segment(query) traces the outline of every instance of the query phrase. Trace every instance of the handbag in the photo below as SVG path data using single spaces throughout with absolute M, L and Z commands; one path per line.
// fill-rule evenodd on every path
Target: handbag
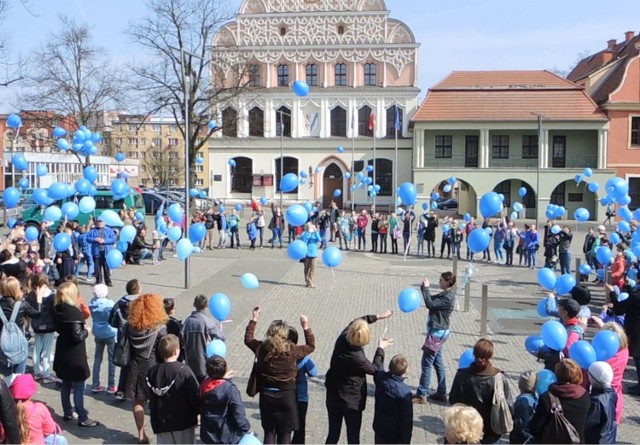
M 429 332 L 426 337 L 422 349 L 425 352 L 431 354 L 435 354 L 441 349 L 443 345 L 446 341 L 449 335 L 444 335 L 439 338 L 433 335 Z
M 113 361 L 116 366 L 124 368 L 130 365 L 131 357 L 131 350 L 130 341 L 128 333 L 128 323 L 123 330 L 123 334 L 122 339 L 115 344 L 113 355 Z
M 257 367 L 258 357 L 258 353 L 260 349 L 260 345 L 256 350 L 253 366 L 248 380 L 247 385 L 246 392 L 248 396 L 253 397 L 258 393 L 257 377 L 258 371 Z
M 502 374 L 503 373 L 499 372 L 494 377 L 494 391 L 491 412 L 491 430 L 495 433 L 501 435 L 513 431 L 513 421 L 510 407 L 504 393 L 504 386 Z

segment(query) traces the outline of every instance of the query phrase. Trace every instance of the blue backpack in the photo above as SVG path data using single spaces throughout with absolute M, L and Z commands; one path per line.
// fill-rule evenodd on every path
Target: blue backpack
M 26 360 L 28 356 L 28 342 L 23 332 L 17 324 L 16 319 L 18 314 L 21 301 L 17 301 L 14 306 L 9 320 L 8 321 L 4 313 L 0 308 L 0 319 L 4 323 L 0 335 L 0 361 L 7 365 L 12 366 L 18 365 Z

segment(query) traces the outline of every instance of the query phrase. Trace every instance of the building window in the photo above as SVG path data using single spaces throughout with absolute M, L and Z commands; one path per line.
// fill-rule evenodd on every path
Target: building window
M 298 174 L 298 159 L 291 157 L 287 157 L 285 156 L 282 161 L 284 173 L 285 175 L 291 173 Z M 280 158 L 275 159 L 276 183 L 276 189 L 278 193 L 280 191 L 281 171 L 281 163 Z M 288 193 L 297 193 L 297 186 L 296 189 Z
M 162 142 L 161 138 L 153 138 L 152 141 L 152 146 L 155 148 L 161 148 L 162 146 Z
M 263 110 L 258 107 L 253 107 L 249 112 L 249 136 L 264 137 L 264 114 Z
M 161 130 L 161 126 L 158 124 L 152 124 L 152 131 L 156 132 L 160 132 Z
M 538 135 L 522 135 L 522 159 L 538 159 Z
M 178 144 L 178 139 L 176 138 L 168 138 L 168 145 L 175 146 L 179 145 Z
M 628 177 L 629 189 L 629 195 L 631 199 L 631 203 L 627 206 L 631 209 L 635 209 L 640 208 L 640 177 Z
M 121 146 L 122 144 L 122 138 L 116 138 L 115 141 L 117 146 Z
M 204 170 L 203 165 L 198 164 L 198 165 L 195 166 L 195 171 L 199 173 L 203 172 Z
M 134 145 L 135 147 L 138 143 L 137 138 L 128 138 L 128 144 L 130 145 Z
M 564 206 L 565 204 L 565 182 L 563 182 L 556 187 L 552 193 L 550 197 L 550 202 L 554 203 L 556 205 L 560 206 Z
M 495 187 L 494 192 L 498 194 L 502 194 L 504 197 L 503 205 L 508 208 L 511 204 L 510 202 L 511 186 L 511 182 L 509 179 L 508 181 L 504 181 L 499 184 Z
M 280 30 L 280 36 L 285 36 L 287 32 L 287 28 L 285 27 L 281 27 Z
M 368 136 L 372 137 L 374 133 L 373 130 L 372 109 L 366 105 L 359 109 L 358 114 L 358 120 L 359 118 L 358 127 L 358 135 L 363 136 Z
M 334 70 L 335 87 L 336 86 L 346 86 L 347 84 L 347 71 L 346 64 L 336 64 Z
M 169 159 L 176 159 L 178 158 L 178 154 L 175 152 L 169 152 Z
M 317 65 L 313 64 L 309 64 L 307 65 L 306 66 L 306 83 L 310 86 L 317 86 L 318 84 L 318 69 Z
M 138 159 L 138 152 L 136 151 L 132 151 L 131 153 L 130 151 L 128 157 L 132 159 Z
M 631 141 L 631 145 L 640 145 L 640 116 L 633 116 L 631 119 L 631 135 L 630 139 Z
M 345 29 L 343 25 L 339 25 L 337 29 L 337 33 L 340 35 L 343 35 L 345 31 Z
M 171 124 L 170 126 L 169 124 L 169 130 L 167 131 L 171 132 L 169 133 L 177 131 L 177 126 L 175 124 Z
M 565 168 L 566 164 L 566 136 L 553 136 L 552 159 L 552 168 Z
M 248 68 L 248 86 L 253 87 L 260 87 L 261 85 L 261 75 L 260 66 L 258 65 L 250 65 Z
M 380 186 L 380 191 L 378 192 L 378 196 L 392 196 L 393 186 L 393 162 L 390 160 L 381 158 L 377 158 L 375 168 L 375 181 L 374 183 Z M 373 165 L 373 160 L 369 160 L 367 164 L 369 165 Z
M 283 106 L 276 110 L 276 136 L 291 137 L 291 113 L 290 109 L 285 106 Z
M 568 201 L 571 202 L 582 202 L 583 200 L 583 193 L 569 193 L 568 196 Z
M 141 170 L 141 171 L 146 172 L 147 170 L 147 166 L 143 164 L 143 165 L 140 166 Z
M 144 159 L 146 159 L 146 152 L 144 151 L 141 152 L 141 157 Z
M 479 137 L 475 135 L 466 135 L 465 138 L 465 167 L 472 168 L 477 168 L 479 158 L 478 154 L 479 142 Z
M 435 158 L 452 158 L 452 135 L 435 135 Z
M 222 112 L 222 130 L 223 136 L 232 137 L 237 137 L 237 122 L 238 114 L 236 110 L 231 107 L 226 107 Z
M 244 157 L 233 158 L 236 164 L 231 170 L 231 192 L 242 193 L 252 193 L 252 159 Z
M 146 137 L 145 139 L 144 137 L 139 139 L 139 145 L 143 145 L 142 146 L 146 145 Z
M 285 87 L 289 86 L 289 66 L 285 64 L 284 64 L 277 66 L 277 86 L 281 87 Z
M 136 125 L 134 124 L 128 124 L 128 131 L 136 131 L 137 129 L 136 130 Z
M 505 135 L 494 135 L 492 138 L 492 159 L 509 159 L 509 136 Z
M 345 109 L 339 106 L 331 110 L 331 135 L 339 137 L 346 137 L 347 122 L 347 114 Z
M 367 86 L 375 86 L 376 84 L 376 68 L 375 64 L 371 63 L 368 63 L 364 65 L 364 85 Z
M 196 186 L 204 186 L 204 180 L 200 178 L 195 178 L 195 182 L 194 180 Z
M 386 112 L 386 125 L 386 138 L 394 138 L 396 135 L 396 126 L 397 128 L 397 134 L 400 139 L 402 137 L 403 121 L 403 109 L 395 105 L 388 108 Z

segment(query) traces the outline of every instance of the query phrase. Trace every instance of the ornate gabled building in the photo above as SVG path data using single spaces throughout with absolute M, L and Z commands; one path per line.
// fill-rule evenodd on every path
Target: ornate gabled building
M 242 77 L 242 93 L 214 107 L 223 129 L 210 142 L 211 197 L 245 200 L 252 195 L 270 197 L 277 196 L 280 173 L 280 154 L 282 146 L 284 174 L 304 172 L 307 178 L 294 192 L 284 195 L 288 201 L 314 199 L 328 205 L 336 188 L 344 191 L 337 201 L 339 206 L 372 204 L 365 188 L 350 191 L 349 171 L 358 172 L 373 162 L 375 145 L 375 184 L 380 185 L 377 204 L 393 204 L 394 184 L 411 180 L 411 142 L 408 124 L 417 107 L 417 45 L 410 29 L 400 21 L 390 18 L 383 0 L 244 0 L 235 20 L 221 28 L 213 39 L 213 82 Z M 306 82 L 311 89 L 307 97 L 297 97 L 291 90 L 292 83 L 298 80 Z M 398 151 L 396 165 L 396 126 Z M 228 164 L 232 158 L 235 162 L 235 168 Z M 338 153 L 337 147 L 344 147 L 343 153 Z

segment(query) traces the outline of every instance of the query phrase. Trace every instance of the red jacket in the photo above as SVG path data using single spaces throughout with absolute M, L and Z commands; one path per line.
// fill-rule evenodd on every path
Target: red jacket
M 613 263 L 611 266 L 611 284 L 620 286 L 622 284 L 619 284 L 623 279 L 624 274 L 626 266 L 626 262 L 624 256 L 625 255 L 616 255 Z
M 360 228 L 366 228 L 368 224 L 368 220 L 367 216 L 363 215 L 359 215 L 357 218 L 357 227 Z

